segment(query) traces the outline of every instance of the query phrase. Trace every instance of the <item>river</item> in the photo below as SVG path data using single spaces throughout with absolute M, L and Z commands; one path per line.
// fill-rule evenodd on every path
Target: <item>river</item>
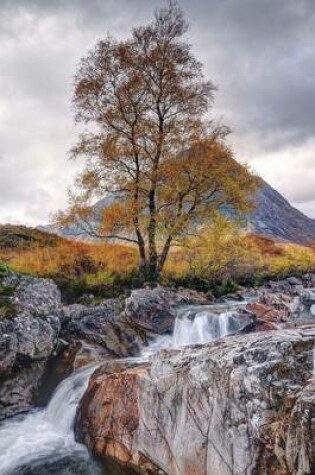
M 14 417 L 3 422 L 0 426 L 0 475 L 114 475 L 131 473 L 122 470 L 112 462 L 100 464 L 91 458 L 85 446 L 75 441 L 74 430 L 75 416 L 78 405 L 87 387 L 89 378 L 96 367 L 90 366 L 72 374 L 58 385 L 46 408 L 40 408 L 21 416 Z M 191 344 L 204 344 L 214 339 L 236 332 L 240 327 L 240 323 L 237 317 L 237 308 L 245 303 L 233 303 L 207 306 L 186 306 L 178 308 L 173 335 L 158 337 L 144 351 L 140 359 L 144 361 L 161 348 L 166 347 L 179 347 Z

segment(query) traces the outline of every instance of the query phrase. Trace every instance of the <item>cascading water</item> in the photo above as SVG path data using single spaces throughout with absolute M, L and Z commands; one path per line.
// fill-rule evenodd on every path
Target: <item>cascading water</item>
M 235 311 L 231 309 L 231 306 L 223 305 L 211 306 L 196 306 L 189 308 L 184 308 L 179 311 L 175 323 L 172 341 L 172 346 L 176 347 L 194 344 L 204 344 L 221 337 L 228 335 L 237 331 L 241 326 Z
M 224 312 L 218 315 L 203 310 L 196 313 L 192 317 L 191 311 L 187 311 L 184 315 L 176 319 L 173 337 L 173 346 L 177 347 L 192 344 L 204 344 L 209 342 L 216 338 L 222 337 L 227 335 L 236 329 L 236 322 L 232 312 Z
M 29 466 L 34 462 L 41 460 L 58 460 L 76 454 L 79 458 L 88 459 L 89 455 L 85 447 L 75 441 L 73 428 L 77 406 L 87 387 L 88 380 L 95 367 L 89 367 L 75 373 L 63 381 L 56 390 L 47 408 L 33 412 L 21 417 L 16 417 L 3 423 L 0 427 L 0 475 L 6 475 L 19 473 L 19 467 Z M 98 473 L 94 470 L 86 473 Z M 34 473 L 38 473 L 35 468 Z
M 232 302 L 234 303 L 211 305 L 189 305 L 181 307 L 177 310 L 177 316 L 175 320 L 173 335 L 161 336 L 154 340 L 148 347 L 144 349 L 143 356 L 149 356 L 162 348 L 173 348 L 196 344 L 205 344 L 217 338 L 223 337 L 238 331 L 244 325 L 240 321 L 237 310 L 241 307 L 246 306 L 246 302 Z

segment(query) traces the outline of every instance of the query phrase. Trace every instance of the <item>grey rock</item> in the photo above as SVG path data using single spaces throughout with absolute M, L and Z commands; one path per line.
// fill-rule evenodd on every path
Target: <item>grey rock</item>
M 301 285 L 303 284 L 302 280 L 296 277 L 290 277 L 285 280 L 291 285 Z
M 9 417 L 28 411 L 33 407 L 34 397 L 39 386 L 40 382 L 45 370 L 45 361 L 39 361 L 37 362 L 28 363 L 20 367 L 8 377 L 1 381 L 0 394 L 0 420 Z
M 62 332 L 62 336 L 69 340 L 84 340 L 98 345 L 107 350 L 108 356 L 124 357 L 139 354 L 143 341 L 138 332 L 136 332 L 120 314 L 123 308 L 122 303 L 118 300 L 110 299 L 97 306 L 72 305 L 65 309 L 65 315 L 66 323 Z
M 61 294 L 52 280 L 40 279 L 11 273 L 0 279 L 2 295 L 8 295 L 7 299 L 10 307 L 10 314 L 0 321 L 0 377 L 2 381 L 0 388 L 0 419 L 23 411 L 29 408 L 45 366 L 45 363 L 52 354 L 57 345 L 61 324 L 62 317 Z
M 300 296 L 301 296 L 303 303 L 311 303 L 309 304 L 315 303 L 315 291 L 311 289 L 307 289 L 303 288 L 303 292 L 301 292 Z

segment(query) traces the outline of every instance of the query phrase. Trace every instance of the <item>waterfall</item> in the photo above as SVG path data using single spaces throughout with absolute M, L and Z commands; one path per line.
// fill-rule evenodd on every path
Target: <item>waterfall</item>
M 80 457 L 88 457 L 87 448 L 75 441 L 73 428 L 77 406 L 87 387 L 89 378 L 96 367 L 89 367 L 72 374 L 58 386 L 47 408 L 33 412 L 7 420 L 0 426 L 0 475 L 15 474 L 18 467 L 29 464 L 33 461 L 52 457 L 57 459 L 78 453 Z
M 227 335 L 236 331 L 241 326 L 233 311 L 222 311 L 216 312 L 214 308 L 203 309 L 203 308 L 198 307 L 196 308 L 187 310 L 187 309 L 180 313 L 175 322 L 172 342 L 172 346 L 177 347 L 192 344 L 204 344 L 216 339 Z
M 230 303 L 207 305 L 188 305 L 181 307 L 177 310 L 177 315 L 175 320 L 173 334 L 169 335 L 160 336 L 153 340 L 148 347 L 144 348 L 142 354 L 143 358 L 148 358 L 162 348 L 174 348 L 194 344 L 205 344 L 213 340 L 233 333 L 239 330 L 242 325 L 239 318 L 238 313 L 239 308 L 245 306 L 247 302 L 232 302 Z

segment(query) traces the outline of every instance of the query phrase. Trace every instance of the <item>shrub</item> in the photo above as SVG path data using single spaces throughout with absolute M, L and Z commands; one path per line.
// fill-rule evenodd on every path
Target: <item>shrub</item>
M 10 270 L 8 264 L 1 260 L 0 261 L 0 277 L 1 277 L 7 274 L 9 271 Z

